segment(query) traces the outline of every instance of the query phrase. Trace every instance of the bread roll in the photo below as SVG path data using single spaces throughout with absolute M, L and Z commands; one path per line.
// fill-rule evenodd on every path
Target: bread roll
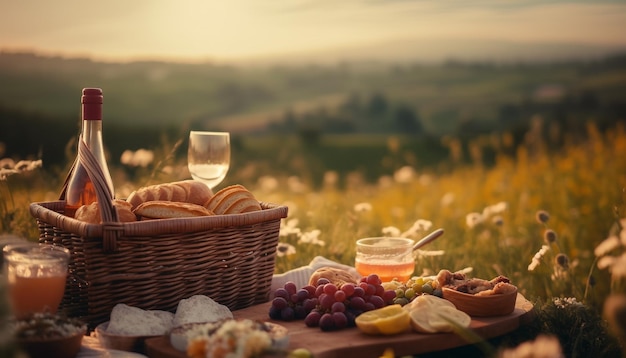
M 309 280 L 309 285 L 316 286 L 319 279 L 322 278 L 328 279 L 330 282 L 339 288 L 347 283 L 358 284 L 357 279 L 351 273 L 346 270 L 334 267 L 326 266 L 328 267 L 322 267 L 313 272 Z
M 201 205 L 191 203 L 156 200 L 151 201 L 145 202 L 136 207 L 133 211 L 135 215 L 143 219 L 152 219 L 175 218 L 201 216 L 209 216 L 215 214 Z
M 213 194 L 210 188 L 203 183 L 191 180 L 180 181 L 153 185 L 143 187 L 132 192 L 128 197 L 126 201 L 132 205 L 132 209 L 136 209 L 141 203 L 152 201 L 162 201 L 185 202 L 205 206 Z
M 217 215 L 228 214 L 234 214 L 251 212 L 260 210 L 262 209 L 259 203 L 252 193 L 243 186 L 241 185 L 232 185 L 218 191 L 207 203 L 206 207 Z
M 99 224 L 102 222 L 100 211 L 97 202 L 93 202 L 93 203 L 79 207 L 74 215 L 76 219 L 90 223 Z M 136 216 L 131 210 L 131 204 L 123 200 L 117 199 L 113 199 L 113 205 L 117 212 L 119 222 L 132 222 L 137 220 Z

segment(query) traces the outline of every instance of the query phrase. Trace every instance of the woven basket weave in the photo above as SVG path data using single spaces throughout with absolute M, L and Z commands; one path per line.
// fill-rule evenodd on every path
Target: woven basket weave
M 198 294 L 205 295 L 234 310 L 268 301 L 275 264 L 275 255 L 281 218 L 287 217 L 287 207 L 260 202 L 263 210 L 250 213 L 202 217 L 167 219 L 123 223 L 110 219 L 117 216 L 111 200 L 106 200 L 106 190 L 100 193 L 102 185 L 96 185 L 103 224 L 89 224 L 64 215 L 65 200 L 30 204 L 30 213 L 37 220 L 40 242 L 61 245 L 69 249 L 71 253 L 66 289 L 60 310 L 72 317 L 82 318 L 92 330 L 98 324 L 108 320 L 113 307 L 119 303 L 146 309 L 174 311 L 180 300 Z M 88 163 L 93 157 L 85 145 L 79 148 L 79 161 Z M 86 167 L 90 177 L 103 174 L 96 168 Z M 104 182 L 91 179 L 96 183 Z

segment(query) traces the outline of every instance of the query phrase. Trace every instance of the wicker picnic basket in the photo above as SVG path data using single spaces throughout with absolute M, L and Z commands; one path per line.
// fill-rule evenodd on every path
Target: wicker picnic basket
M 64 215 L 65 200 L 30 203 L 30 213 L 37 221 L 39 232 L 39 242 L 65 246 L 71 253 L 66 289 L 60 310 L 70 316 L 80 318 L 92 329 L 109 319 L 112 308 L 119 303 L 146 309 L 165 310 L 174 312 L 180 300 L 195 295 L 205 295 L 234 310 L 268 301 L 275 264 L 275 255 L 281 218 L 287 217 L 287 207 L 260 202 L 263 210 L 242 214 L 129 222 L 119 222 L 101 171 L 86 145 L 80 145 L 78 159 L 85 167 L 97 190 L 99 207 L 103 218 L 103 224 L 89 224 Z

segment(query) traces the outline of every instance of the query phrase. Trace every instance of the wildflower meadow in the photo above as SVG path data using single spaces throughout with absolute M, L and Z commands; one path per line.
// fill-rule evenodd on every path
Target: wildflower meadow
M 626 335 L 622 314 L 626 309 L 626 129 L 620 125 L 602 133 L 589 124 L 586 140 L 567 143 L 558 150 L 550 150 L 546 141 L 529 141 L 512 152 L 502 150 L 502 142 L 497 140 L 490 144 L 496 153 L 494 165 L 486 165 L 479 160 L 442 168 L 423 168 L 406 164 L 382 176 L 375 182 L 366 181 L 357 171 L 341 177 L 334 171 L 325 171 L 319 187 L 312 185 L 313 180 L 296 172 L 274 176 L 251 171 L 231 172 L 223 185 L 244 183 L 259 200 L 289 206 L 289 215 L 281 224 L 275 271 L 281 273 L 307 264 L 317 255 L 352 266 L 355 255 L 355 241 L 360 238 L 375 236 L 402 236 L 418 239 L 437 228 L 444 228 L 444 235 L 419 251 L 414 275 L 435 275 L 440 269 L 463 270 L 473 277 L 490 278 L 504 274 L 547 317 L 541 330 L 551 333 L 572 328 L 560 309 L 569 307 L 573 317 L 600 317 L 597 325 L 621 341 Z M 17 235 L 37 240 L 36 222 L 28 214 L 29 202 L 57 200 L 62 180 L 63 167 L 56 172 L 37 162 L 19 166 L 3 161 L 0 177 L 0 233 Z M 123 197 L 135 188 L 148 183 L 186 178 L 186 162 L 169 154 L 175 147 L 164 150 L 125 154 L 124 164 L 111 165 L 118 197 Z M 580 352 L 606 343 L 590 344 L 590 336 L 599 333 L 590 328 L 568 342 L 561 341 L 564 350 Z

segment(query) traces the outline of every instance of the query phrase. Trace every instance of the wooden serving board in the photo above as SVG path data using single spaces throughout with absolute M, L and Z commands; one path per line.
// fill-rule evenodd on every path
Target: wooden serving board
M 232 312 L 236 318 L 245 318 L 270 322 L 282 325 L 289 329 L 289 349 L 306 348 L 317 358 L 376 357 L 381 356 L 386 348 L 392 347 L 396 356 L 419 354 L 441 351 L 466 345 L 471 343 L 452 333 L 423 334 L 411 331 L 393 336 L 376 336 L 366 335 L 356 328 L 351 328 L 329 332 L 324 332 L 317 328 L 308 328 L 302 320 L 287 322 L 270 320 L 268 315 L 270 302 Z M 534 305 L 518 293 L 515 311 L 508 315 L 496 317 L 473 317 L 470 327 L 474 333 L 485 339 L 493 338 L 513 331 L 532 318 L 530 313 Z M 169 335 L 145 340 L 148 358 L 186 358 L 185 353 L 174 349 L 169 342 Z

